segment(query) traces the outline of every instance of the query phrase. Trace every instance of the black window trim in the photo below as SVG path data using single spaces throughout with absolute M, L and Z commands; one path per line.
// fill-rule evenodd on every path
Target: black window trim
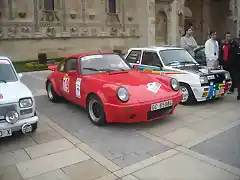
M 142 64 L 142 61 L 144 52 L 156 53 L 159 59 L 159 62 L 162 68 L 164 67 L 163 62 L 162 64 L 162 60 L 160 56 L 157 51 L 153 50 L 143 50 L 140 63 L 142 65 L 143 65 L 145 64 Z M 151 65 L 146 65 L 144 66 L 149 66 Z M 155 66 L 156 67 L 160 68 L 161 67 Z
M 126 58 L 125 58 L 128 63 L 132 63 L 133 62 L 129 62 L 127 59 L 133 50 L 134 51 L 140 51 L 141 52 L 140 56 L 140 60 L 139 63 L 136 62 L 132 64 L 139 64 L 140 65 L 142 60 L 143 52 L 143 50 L 137 49 L 133 49 L 131 50 L 130 51 L 127 55 Z

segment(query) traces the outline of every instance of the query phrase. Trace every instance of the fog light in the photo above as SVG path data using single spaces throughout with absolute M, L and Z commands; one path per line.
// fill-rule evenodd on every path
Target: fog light
M 9 111 L 5 116 L 6 121 L 11 124 L 13 124 L 17 122 L 19 118 L 19 116 L 17 112 L 15 111 Z

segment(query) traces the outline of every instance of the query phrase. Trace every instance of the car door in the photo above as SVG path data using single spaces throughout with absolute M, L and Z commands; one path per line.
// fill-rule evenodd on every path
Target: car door
M 77 58 L 70 58 L 66 60 L 65 61 L 64 70 L 64 74 L 62 79 L 61 88 L 61 92 L 63 96 L 63 97 L 72 102 L 75 102 L 75 89 L 72 87 L 75 87 L 75 84 L 74 84 L 76 80 L 78 75 L 77 69 Z
M 157 53 L 158 52 L 150 51 L 143 51 L 143 53 L 141 61 L 141 67 L 143 67 L 143 71 L 148 71 L 152 72 L 152 70 L 161 70 L 163 66 Z
M 65 61 L 64 59 L 58 66 L 56 71 L 54 71 L 54 79 L 56 86 L 57 90 L 62 93 L 62 83 L 65 72 L 64 73 Z
M 140 64 L 140 62 L 142 55 L 142 51 L 140 50 L 131 50 L 127 56 L 126 55 L 126 60 L 133 68 L 138 65 Z

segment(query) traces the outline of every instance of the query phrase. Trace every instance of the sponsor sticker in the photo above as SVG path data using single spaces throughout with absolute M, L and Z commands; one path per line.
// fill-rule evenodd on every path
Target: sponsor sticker
M 147 89 L 152 92 L 155 93 L 157 93 L 161 86 L 161 84 L 157 82 L 151 82 L 153 83 L 148 83 L 147 85 Z
M 81 78 L 77 78 L 76 81 L 76 96 L 77 98 L 81 98 L 81 81 L 82 79 Z
M 69 78 L 68 74 L 65 74 L 63 78 L 63 90 L 68 93 L 69 93 Z
M 87 55 L 89 56 L 85 56 L 80 59 L 83 61 L 93 59 L 99 58 L 103 58 L 103 56 L 101 55 Z

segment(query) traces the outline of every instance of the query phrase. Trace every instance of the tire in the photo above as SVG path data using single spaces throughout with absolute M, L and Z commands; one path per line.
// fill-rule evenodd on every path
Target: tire
M 32 125 L 32 132 L 35 132 L 37 130 L 38 126 L 38 122 L 37 122 L 33 124 Z
M 106 115 L 105 117 L 104 107 L 102 102 L 99 97 L 98 97 L 95 95 L 91 95 L 87 100 L 87 110 L 88 116 L 92 123 L 97 126 L 102 126 L 106 125 L 107 121 L 106 123 Z
M 197 102 L 194 95 L 192 90 L 188 84 L 180 84 L 180 90 L 183 94 L 183 98 L 181 102 L 180 103 L 180 104 L 187 105 L 195 104 Z
M 47 86 L 46 88 L 48 97 L 51 102 L 56 103 L 60 101 L 61 97 L 57 95 L 57 94 L 54 89 L 52 82 L 48 81 Z

